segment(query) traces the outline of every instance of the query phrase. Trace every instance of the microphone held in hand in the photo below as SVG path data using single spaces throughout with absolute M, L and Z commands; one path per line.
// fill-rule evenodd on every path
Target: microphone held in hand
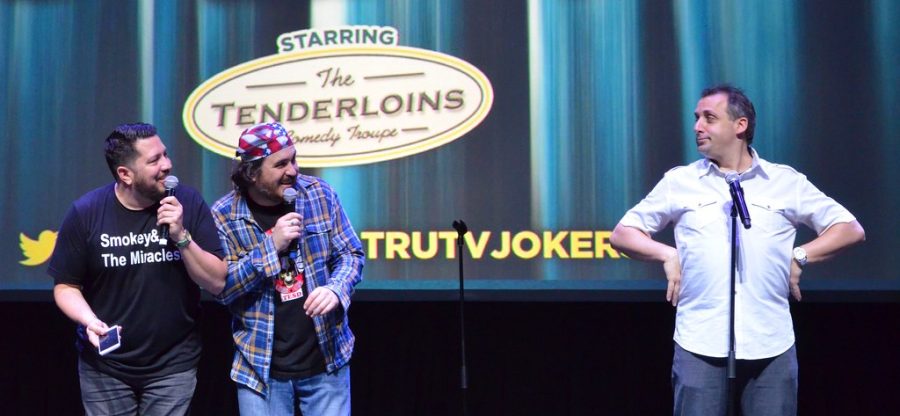
M 751 220 L 744 197 L 744 192 L 740 182 L 740 175 L 735 172 L 731 172 L 726 175 L 725 179 L 729 186 L 730 193 L 733 201 L 733 205 L 737 211 L 745 230 L 751 228 Z
M 295 201 L 298 195 L 297 190 L 291 187 L 292 188 L 286 188 L 283 193 L 283 197 L 285 204 L 286 210 L 288 213 L 295 212 Z M 288 248 L 289 256 L 295 260 L 297 255 L 297 248 L 298 246 L 297 239 L 293 239 L 290 243 Z
M 298 195 L 297 190 L 293 188 L 288 188 L 284 190 L 283 194 L 283 198 L 286 205 L 292 205 L 296 199 Z M 290 210 L 293 211 L 293 209 Z
M 173 196 L 175 189 L 178 185 L 179 181 L 177 177 L 172 175 L 168 175 L 164 180 L 164 185 L 166 192 L 166 197 Z M 168 241 L 169 233 L 169 224 L 162 224 L 160 234 L 159 244 L 163 246 L 167 245 Z

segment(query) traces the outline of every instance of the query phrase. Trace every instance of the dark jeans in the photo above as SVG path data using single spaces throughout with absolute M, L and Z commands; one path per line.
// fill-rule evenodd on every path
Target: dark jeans
M 196 368 L 169 375 L 145 380 L 139 383 L 128 383 L 101 372 L 79 359 L 79 374 L 82 397 L 86 415 L 184 415 L 188 413 L 196 382 Z
M 745 416 L 770 415 L 797 415 L 798 368 L 795 345 L 785 352 L 775 357 L 758 360 L 737 360 L 735 385 L 736 393 L 735 414 L 741 414 Z M 674 393 L 674 415 L 705 416 L 725 415 L 727 410 L 727 387 L 726 358 L 707 357 L 683 350 L 676 342 L 672 370 L 672 382 Z

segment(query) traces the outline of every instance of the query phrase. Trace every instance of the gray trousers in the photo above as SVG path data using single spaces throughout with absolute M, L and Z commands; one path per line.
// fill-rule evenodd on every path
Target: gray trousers
M 188 413 L 196 383 L 196 368 L 173 374 L 147 380 L 137 384 L 126 382 L 100 372 L 90 365 L 79 359 L 78 367 L 82 399 L 86 415 L 184 415 Z
M 747 416 L 776 415 L 797 415 L 798 368 L 795 345 L 788 350 L 775 357 L 758 360 L 737 360 L 735 385 L 736 393 L 735 414 Z M 686 351 L 676 343 L 673 360 L 672 375 L 672 384 L 674 392 L 674 416 L 706 416 L 725 415 L 727 410 L 727 386 L 726 359 L 699 355 Z

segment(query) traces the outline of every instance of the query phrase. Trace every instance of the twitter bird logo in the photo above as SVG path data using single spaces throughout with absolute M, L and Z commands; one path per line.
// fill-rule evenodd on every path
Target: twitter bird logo
M 33 266 L 39 265 L 48 260 L 52 253 L 57 239 L 57 232 L 48 230 L 44 230 L 39 235 L 37 241 L 20 232 L 20 245 L 25 259 L 20 261 L 20 265 Z

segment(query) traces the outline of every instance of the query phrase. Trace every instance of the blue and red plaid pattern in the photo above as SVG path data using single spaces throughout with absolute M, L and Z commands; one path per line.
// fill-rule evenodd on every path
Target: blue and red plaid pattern
M 253 219 L 244 197 L 236 190 L 217 200 L 211 209 L 224 248 L 228 271 L 225 288 L 216 298 L 232 312 L 232 331 L 236 348 L 231 375 L 233 380 L 265 395 L 268 391 L 265 382 L 269 377 L 274 333 L 275 293 L 273 281 L 282 268 L 272 239 Z M 355 340 L 348 324 L 347 314 L 354 288 L 362 279 L 364 256 L 362 245 L 340 204 L 338 197 L 331 187 L 319 178 L 299 174 L 295 187 L 299 191 L 295 209 L 303 216 L 302 239 L 302 253 L 307 269 L 307 294 L 320 286 L 327 287 L 336 294 L 342 306 L 325 315 L 313 318 L 320 347 L 326 362 L 326 371 L 333 372 L 347 364 L 351 357 Z

